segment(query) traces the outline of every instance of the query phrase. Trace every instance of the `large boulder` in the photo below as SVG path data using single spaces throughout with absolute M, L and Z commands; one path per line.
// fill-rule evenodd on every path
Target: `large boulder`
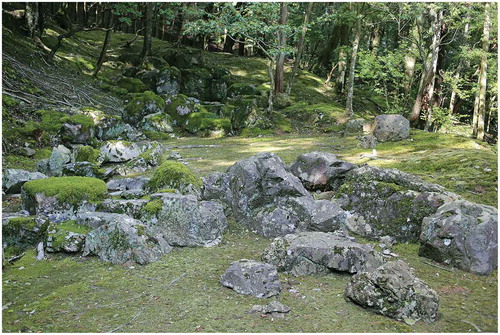
M 160 69 L 155 69 L 143 71 L 139 72 L 137 75 L 151 90 L 158 94 L 177 95 L 180 91 L 181 77 L 181 73 L 177 68 L 173 67 L 169 67 L 167 63 Z
M 179 95 L 168 97 L 165 102 L 166 104 L 166 111 L 172 118 L 172 125 L 180 127 L 184 125 L 188 117 L 191 113 L 207 111 L 204 108 L 197 99 L 180 94 Z
M 146 132 L 149 131 L 167 133 L 173 133 L 173 121 L 170 115 L 163 112 L 151 114 L 145 116 L 141 121 L 140 126 L 142 130 Z
M 364 166 L 348 171 L 345 181 L 336 193 L 337 200 L 343 209 L 351 213 L 347 223 L 347 228 L 354 233 L 373 239 L 377 239 L 382 236 L 389 235 L 394 237 L 400 242 L 417 241 L 421 232 L 422 219 L 436 212 L 441 205 L 459 196 L 444 191 L 441 186 L 420 181 L 417 177 L 397 170 L 386 169 Z
M 401 115 L 392 114 L 390 115 L 380 115 L 375 118 L 375 122 L 374 127 L 373 134 L 379 142 L 398 141 L 408 138 L 410 134 L 410 127 L 409 122 L 406 118 Z
M 202 178 L 203 184 L 201 191 L 201 195 L 202 199 L 209 200 L 214 200 L 219 202 L 223 205 L 226 210 L 231 208 L 232 202 L 232 193 L 230 190 L 230 186 L 229 175 L 224 173 L 216 172 Z
M 497 268 L 498 256 L 498 212 L 496 208 L 490 206 L 478 204 L 463 200 L 457 200 L 440 207 L 435 214 L 423 219 L 422 226 L 422 232 L 420 236 L 421 244 L 419 251 L 419 255 L 447 264 L 453 265 L 465 270 L 481 274 L 489 274 Z
M 103 157 L 104 163 L 110 162 L 111 163 L 119 163 L 129 161 L 137 157 L 141 154 L 141 149 L 136 143 L 124 141 L 107 141 L 100 149 L 101 153 Z
M 96 202 L 102 201 L 108 194 L 105 182 L 96 178 L 84 177 L 53 177 L 49 178 L 32 180 L 23 185 L 21 193 L 21 197 L 23 201 L 23 208 L 33 215 L 46 215 L 51 221 L 56 222 L 70 220 L 74 219 L 76 212 L 90 210 L 96 208 Z
M 283 236 L 296 231 L 313 230 L 332 231 L 338 229 L 346 219 L 346 214 L 336 203 L 325 201 L 315 201 L 303 186 L 298 178 L 289 172 L 281 159 L 276 155 L 269 153 L 262 153 L 236 163 L 228 169 L 225 176 L 220 176 L 213 180 L 205 180 L 209 182 L 204 189 L 204 200 L 216 200 L 224 203 L 227 209 L 239 223 L 245 225 L 253 231 L 265 237 L 272 237 Z
M 139 131 L 128 123 L 124 122 L 120 116 L 113 115 L 109 115 L 99 110 L 90 108 L 82 109 L 82 113 L 93 119 L 95 132 L 95 136 L 99 139 L 104 141 L 109 140 L 128 140 L 135 141 L 145 137 L 140 131 Z
M 223 207 L 219 203 L 208 201 L 198 201 L 195 196 L 170 193 L 156 193 L 151 195 L 151 202 L 145 205 L 141 219 L 146 223 L 153 227 L 156 232 L 163 234 L 169 244 L 175 246 L 212 246 L 218 244 L 222 239 L 222 235 L 227 226 L 227 219 L 224 214 Z
M 183 163 L 170 160 L 166 160 L 155 171 L 147 185 L 148 190 L 153 192 L 162 189 L 175 189 L 184 194 L 198 194 L 202 184 L 202 179 L 198 176 L 190 169 L 185 165 Z
M 319 190 L 323 191 L 336 190 L 342 183 L 345 176 L 348 171 L 354 168 L 353 164 L 337 159 L 336 155 L 324 152 L 313 152 L 299 155 L 290 168 L 291 172 L 301 180 L 301 181 L 308 190 Z
M 86 238 L 83 255 L 96 255 L 103 261 L 115 264 L 121 264 L 129 262 L 134 262 L 140 264 L 147 264 L 155 261 L 162 255 L 171 251 L 172 247 L 165 241 L 161 235 L 153 231 L 150 227 L 135 219 L 125 216 L 120 216 L 109 221 L 90 232 Z
M 220 281 L 221 285 L 228 287 L 234 290 L 238 293 L 246 295 L 250 295 L 259 298 L 267 298 L 279 294 L 282 288 L 276 267 L 270 264 L 244 259 L 239 261 L 233 262 L 222 276 Z
M 26 170 L 18 169 L 4 169 L 2 176 L 2 187 L 3 191 L 7 194 L 16 194 L 21 192 L 21 188 L 23 184 L 30 180 L 40 179 L 48 177 L 40 172 L 30 172 Z
M 227 91 L 227 95 L 228 97 L 233 98 L 239 96 L 253 96 L 260 95 L 260 93 L 254 85 L 250 84 L 239 83 L 235 83 L 230 86 Z
M 345 296 L 352 301 L 366 308 L 383 315 L 412 324 L 420 320 L 427 322 L 432 322 L 436 320 L 439 303 L 439 298 L 435 291 L 422 281 L 414 276 L 409 266 L 402 261 L 394 261 L 386 263 L 373 271 L 359 273 L 353 276 L 348 283 L 345 289 Z
M 114 171 L 122 176 L 144 172 L 159 165 L 163 161 L 164 146 L 157 142 L 149 142 L 148 145 L 143 146 L 140 148 L 141 154 L 129 161 L 124 164 L 119 164 Z
M 181 69 L 182 74 L 181 93 L 202 100 L 212 101 L 211 96 L 211 91 L 212 75 L 208 69 L 200 67 L 195 67 L 191 68 Z
M 339 272 L 355 273 L 372 270 L 383 264 L 383 256 L 372 248 L 370 245 L 357 243 L 355 239 L 339 231 L 334 233 L 312 232 L 305 232 L 297 234 L 290 234 L 283 237 L 276 238 L 264 252 L 262 256 L 262 260 L 273 265 L 277 266 L 278 270 L 288 272 L 295 276 L 299 276 L 308 275 L 316 273 Z
M 260 118 L 259 115 L 259 109 L 257 103 L 257 99 L 252 98 L 240 97 L 235 97 L 237 98 L 227 99 L 226 104 L 222 107 L 221 112 L 224 117 L 230 119 L 233 130 L 239 131 L 247 127 L 255 126 L 258 122 Z

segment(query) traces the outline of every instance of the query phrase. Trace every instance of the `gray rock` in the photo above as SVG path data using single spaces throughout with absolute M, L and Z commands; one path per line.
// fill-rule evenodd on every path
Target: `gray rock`
M 147 195 L 147 192 L 143 190 L 137 189 L 133 190 L 129 190 L 112 192 L 109 195 L 114 198 L 129 199 L 138 199 L 142 197 Z
M 106 171 L 102 169 L 96 164 L 89 162 L 81 161 L 83 162 L 77 162 L 65 164 L 62 169 L 62 176 L 77 176 L 92 177 L 99 178 L 103 179 L 105 175 Z
M 103 261 L 115 264 L 122 264 L 128 262 L 134 262 L 140 264 L 147 264 L 155 261 L 162 255 L 171 251 L 172 247 L 164 240 L 162 236 L 152 231 L 150 227 L 135 219 L 121 217 L 117 220 L 112 220 L 91 231 L 87 236 L 84 247 L 83 256 L 96 255 Z
M 95 132 L 94 127 L 85 128 L 82 124 L 64 123 L 63 122 L 60 132 L 62 138 L 65 143 L 74 143 L 85 144 L 95 136 Z
M 121 118 L 113 116 L 105 115 L 100 118 L 95 127 L 96 131 L 96 137 L 101 140 L 105 141 L 110 140 L 123 140 L 136 141 L 145 137 L 140 131 L 133 127 L 129 124 L 124 122 Z
M 478 204 L 463 200 L 457 200 L 440 207 L 435 214 L 423 219 L 422 226 L 422 232 L 420 236 L 421 244 L 419 251 L 419 255 L 441 262 L 455 266 L 465 270 L 481 274 L 489 274 L 497 268 L 498 240 L 498 212 L 496 208 L 490 206 Z
M 393 114 L 389 115 L 380 115 L 375 118 L 375 121 L 373 134 L 379 142 L 395 141 L 399 141 L 408 138 L 410 133 L 410 129 L 409 122 L 406 118 L 401 115 Z
M 203 178 L 203 185 L 201 189 L 201 198 L 204 200 L 214 200 L 220 202 L 224 207 L 226 209 L 230 208 L 232 203 L 232 193 L 230 189 L 230 185 L 229 176 L 226 174 L 218 172 L 215 172 Z
M 2 188 L 5 193 L 10 194 L 17 194 L 21 192 L 21 188 L 24 183 L 31 180 L 47 178 L 47 176 L 39 172 L 30 172 L 26 170 L 18 169 L 4 169 L 2 176 Z
M 132 174 L 141 173 L 146 171 L 157 166 L 161 163 L 163 155 L 165 148 L 160 143 L 156 142 L 152 142 L 145 145 L 143 145 L 140 149 L 142 153 L 138 156 L 129 161 L 124 164 L 119 164 L 115 170 L 118 174 L 122 176 L 126 176 Z
M 323 191 L 336 190 L 342 183 L 342 181 L 348 171 L 354 168 L 354 165 L 345 161 L 339 160 L 334 154 L 323 152 L 312 152 L 298 156 L 294 163 L 290 166 L 290 171 L 301 180 L 306 189 L 311 190 L 319 190 Z
M 372 149 L 376 147 L 377 143 L 377 140 L 375 136 L 371 135 L 363 135 L 359 140 L 357 144 L 357 147 L 360 148 L 368 149 L 368 148 Z
M 262 153 L 236 163 L 223 175 L 213 175 L 205 179 L 203 194 L 204 199 L 216 200 L 223 203 L 236 220 L 258 234 L 267 237 L 282 236 L 296 231 L 313 230 L 320 230 L 331 231 L 340 227 L 346 219 L 346 213 L 335 203 L 315 201 L 303 186 L 298 178 L 289 172 L 283 162 L 278 156 L 268 153 Z
M 37 171 L 45 175 L 49 173 L 49 159 L 43 159 L 38 161 L 37 160 L 36 165 Z
M 53 176 L 62 176 L 62 170 L 64 165 L 71 162 L 71 150 L 62 145 L 58 145 L 60 146 L 53 148 L 51 155 L 48 162 L 48 175 Z
M 459 197 L 453 193 L 445 192 L 441 186 L 423 182 L 415 176 L 391 169 L 381 169 L 367 166 L 363 166 L 352 170 L 348 173 L 344 183 L 337 192 L 338 202 L 343 209 L 350 212 L 346 226 L 351 231 L 366 237 L 376 239 L 385 235 L 392 235 L 398 242 L 417 241 L 421 232 L 422 219 L 436 212 L 440 205 Z
M 250 313 L 271 314 L 272 316 L 276 316 L 276 314 L 290 313 L 291 309 L 291 308 L 277 301 L 272 301 L 272 302 L 266 305 L 254 305 L 250 311 L 249 310 Z
M 262 260 L 273 265 L 277 266 L 278 270 L 288 272 L 295 276 L 299 276 L 308 275 L 316 273 L 339 272 L 356 273 L 374 269 L 383 264 L 383 256 L 372 248 L 370 245 L 357 243 L 354 238 L 344 234 L 339 231 L 334 233 L 312 232 L 306 232 L 295 234 L 290 234 L 283 237 L 276 238 L 264 252 L 262 256 Z
M 246 295 L 250 295 L 259 298 L 268 298 L 279 294 L 282 288 L 276 267 L 272 265 L 255 261 L 242 259 L 244 260 L 233 262 L 223 275 L 220 281 L 221 285 L 228 287 L 234 290 L 238 293 Z
M 134 178 L 130 178 L 114 179 L 107 182 L 107 187 L 110 192 L 116 191 L 135 190 L 140 189 L 138 190 L 143 190 L 151 178 L 143 177 L 136 177 Z
M 168 67 L 170 68 L 163 68 L 157 75 L 155 79 L 155 90 L 157 94 L 162 94 L 175 95 L 180 93 L 181 73 L 175 68 Z
M 137 157 L 142 153 L 138 145 L 134 143 L 122 141 L 107 141 L 100 149 L 101 152 L 104 158 L 104 162 L 108 162 L 115 163 L 125 162 Z
M 149 200 L 141 199 L 131 199 L 127 200 L 115 199 L 106 199 L 101 203 L 100 208 L 103 211 L 113 213 L 126 214 L 134 218 L 139 219 L 141 218 L 143 209 L 145 205 L 149 202 Z
M 156 193 L 151 195 L 152 201 L 159 201 L 162 207 L 155 213 L 143 213 L 142 220 L 152 226 L 155 230 L 164 235 L 169 244 L 175 246 L 213 246 L 221 242 L 223 232 L 227 226 L 227 219 L 224 213 L 222 205 L 216 202 L 208 201 L 198 201 L 195 196 L 169 193 Z
M 412 324 L 417 321 L 422 320 L 426 322 L 432 322 L 436 320 L 439 303 L 439 298 L 435 291 L 430 288 L 422 281 L 414 276 L 409 266 L 402 261 L 393 261 L 385 264 L 373 271 L 369 272 L 364 272 L 354 275 L 348 283 L 345 290 L 345 296 L 352 301 L 377 313 Z
M 88 227 L 92 229 L 95 229 L 109 222 L 119 222 L 122 220 L 126 220 L 130 217 L 128 215 L 122 214 L 103 212 L 86 212 L 82 213 L 76 213 L 76 221 L 78 225 Z

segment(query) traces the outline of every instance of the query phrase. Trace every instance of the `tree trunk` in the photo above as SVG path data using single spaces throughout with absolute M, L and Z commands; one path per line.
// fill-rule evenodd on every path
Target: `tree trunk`
M 474 129 L 476 130 L 478 140 L 484 141 L 485 137 L 485 133 L 484 130 L 485 126 L 486 104 L 487 76 L 487 56 L 489 49 L 489 41 L 490 19 L 490 3 L 485 3 L 485 15 L 483 33 L 483 41 L 481 61 L 480 65 L 479 88 L 477 95 L 478 102 L 477 107 L 477 113 L 474 109 L 474 114 L 477 114 L 477 124 L 474 125 Z
M 240 38 L 240 40 L 242 42 L 239 42 L 238 47 L 238 55 L 240 56 L 244 56 L 245 40 L 245 38 L 244 37 Z
M 232 38 L 230 38 L 226 31 L 226 35 L 224 44 L 223 51 L 229 53 L 233 53 L 233 49 L 235 42 Z
M 110 29 L 112 18 L 112 14 L 111 9 L 107 9 L 106 12 L 106 16 L 107 18 L 105 23 L 106 31 L 105 37 L 101 51 L 100 55 L 97 62 L 92 75 L 96 77 L 101 68 L 106 56 L 107 49 L 109 45 L 111 34 L 113 29 L 111 27 Z
M 431 46 L 431 50 L 425 61 L 424 59 L 420 86 L 415 100 L 409 120 L 414 123 L 418 123 L 419 121 L 420 115 L 425 99 L 432 99 L 434 75 L 439 51 L 441 32 L 441 25 L 442 9 L 437 13 L 431 8 L 430 13 L 434 20 L 431 30 L 433 33 L 433 38 Z
M 284 69 L 285 53 L 281 51 L 277 56 L 275 78 L 275 84 L 274 89 L 276 94 L 284 92 Z M 283 26 L 286 24 L 288 12 L 286 3 L 280 3 L 280 12 L 279 25 Z M 282 48 L 286 47 L 286 37 L 285 33 L 283 29 L 278 29 L 278 49 L 282 49 Z
M 376 56 L 378 52 L 379 44 L 380 46 L 381 36 L 381 29 L 379 24 L 377 24 L 374 28 L 372 32 L 372 37 L 370 42 L 370 46 L 372 54 Z
M 152 23 L 153 9 L 154 3 L 152 2 L 147 2 L 145 5 L 145 28 L 144 33 L 143 48 L 141 52 L 141 58 L 143 61 L 146 56 L 151 55 L 152 41 Z
M 347 66 L 347 54 L 345 48 L 341 47 L 339 50 L 338 61 L 338 76 L 336 80 L 335 87 L 335 91 L 340 94 L 344 93 L 345 82 L 345 78 Z M 341 25 L 340 46 L 346 46 L 349 42 L 349 26 L 345 24 Z
M 25 7 L 25 18 L 26 24 L 28 28 L 28 35 L 30 38 L 34 38 L 37 34 L 39 26 L 39 3 L 33 2 L 26 2 Z
M 353 100 L 354 88 L 354 80 L 356 63 L 358 50 L 359 46 L 361 31 L 361 18 L 359 13 L 356 22 L 356 27 L 352 50 L 350 65 L 349 75 L 348 82 L 348 90 L 345 113 L 347 117 L 351 117 L 354 113 L 352 104 Z
M 469 39 L 470 16 L 470 10 L 468 10 L 466 18 L 466 22 L 464 30 L 464 43 L 467 44 Z M 456 96 L 457 93 L 455 88 L 453 86 L 450 97 L 449 108 L 449 112 L 450 116 L 453 113 L 455 104 Z M 464 65 L 464 61 L 463 58 L 461 58 L 457 67 L 456 72 L 454 77 L 454 81 L 455 85 L 459 83 L 458 82 L 460 78 L 461 71 Z
M 306 34 L 310 16 L 314 2 L 309 2 L 306 11 L 303 25 L 302 27 L 302 31 L 297 43 L 297 50 L 293 68 L 292 72 L 287 88 L 286 92 L 289 96 L 291 93 L 294 78 L 297 74 L 303 52 L 305 36 Z

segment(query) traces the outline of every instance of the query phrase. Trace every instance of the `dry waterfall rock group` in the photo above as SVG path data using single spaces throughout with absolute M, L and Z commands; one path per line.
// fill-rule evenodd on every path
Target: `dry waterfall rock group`
M 497 266 L 497 208 L 469 202 L 437 185 L 425 182 L 413 175 L 396 170 L 348 163 L 329 153 L 313 152 L 301 155 L 289 166 L 273 153 L 261 153 L 236 163 L 225 172 L 208 175 L 198 184 L 187 179 L 182 183 L 154 185 L 152 178 L 126 176 L 132 171 L 146 171 L 159 165 L 162 157 L 182 165 L 182 157 L 158 142 L 142 142 L 108 141 L 99 149 L 86 154 L 93 160 L 83 161 L 77 159 L 83 154 L 81 145 L 55 147 L 49 159 L 38 165 L 44 173 L 9 169 L 3 172 L 3 193 L 21 195 L 23 210 L 16 213 L 3 213 L 3 247 L 38 247 L 39 258 L 50 252 L 80 253 L 84 256 L 94 255 L 103 261 L 115 264 L 147 264 L 178 247 L 210 247 L 220 244 L 230 216 L 239 224 L 271 241 L 259 260 L 235 260 L 221 276 L 220 284 L 242 294 L 265 298 L 277 296 L 283 288 L 278 272 L 284 272 L 296 277 L 328 273 L 344 273 L 351 276 L 345 290 L 345 298 L 370 310 L 409 323 L 419 321 L 432 322 L 437 318 L 439 298 L 435 291 L 414 275 L 411 268 L 389 249 L 394 243 L 420 242 L 419 255 L 438 262 L 483 275 L 491 273 Z M 291 309 L 275 301 L 266 306 L 254 305 L 253 312 L 285 315 Z M 59 193 L 53 189 L 66 178 L 83 178 L 67 179 L 82 193 Z M 380 243 L 384 250 L 380 253 L 370 244 L 358 242 L 350 233 Z M 50 186 L 43 186 L 43 181 L 50 177 Z M 380 132 L 385 133 L 386 127 L 380 127 Z

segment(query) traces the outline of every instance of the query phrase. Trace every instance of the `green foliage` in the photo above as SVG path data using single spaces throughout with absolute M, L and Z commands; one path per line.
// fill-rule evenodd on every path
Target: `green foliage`
M 202 181 L 200 177 L 195 175 L 187 166 L 179 162 L 171 161 L 167 160 L 156 169 L 148 184 L 148 188 L 150 191 L 154 191 L 165 188 L 180 189 L 190 184 L 199 189 L 202 185 Z
M 42 193 L 48 196 L 55 196 L 59 201 L 68 203 L 75 206 L 79 205 L 84 201 L 95 202 L 102 201 L 108 194 L 105 182 L 97 178 L 85 177 L 52 177 L 48 178 L 28 181 L 23 186 L 24 191 L 30 196 L 34 196 L 38 193 Z
M 7 107 L 14 107 L 18 105 L 19 103 L 16 99 L 4 94 L 2 94 L 2 106 Z

